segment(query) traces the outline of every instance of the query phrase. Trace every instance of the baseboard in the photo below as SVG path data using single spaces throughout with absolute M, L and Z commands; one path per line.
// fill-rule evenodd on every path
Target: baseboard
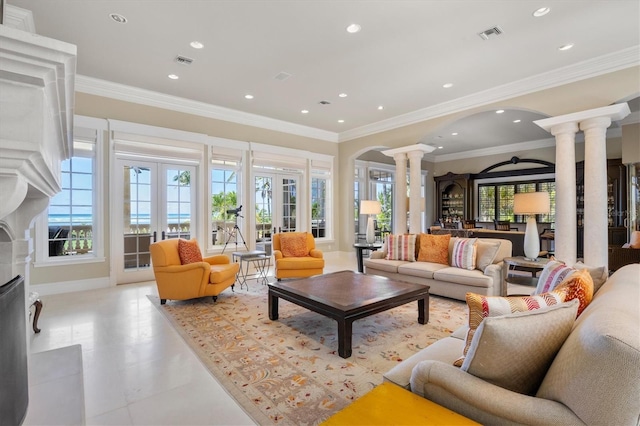
M 88 279 L 69 281 L 48 283 L 44 284 L 31 285 L 29 291 L 37 292 L 40 296 L 47 295 L 60 294 L 81 291 L 92 290 L 110 287 L 110 277 L 103 277 L 101 278 Z

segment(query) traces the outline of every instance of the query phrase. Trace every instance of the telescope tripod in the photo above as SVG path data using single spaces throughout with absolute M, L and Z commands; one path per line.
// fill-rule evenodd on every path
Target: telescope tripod
M 239 236 L 247 251 L 249 250 L 245 240 L 237 224 L 238 216 L 244 217 L 236 214 L 235 219 L 235 223 L 233 229 L 229 232 L 221 254 L 222 252 L 223 254 L 228 244 L 231 240 L 233 238 L 235 242 L 236 252 L 238 248 L 238 236 Z

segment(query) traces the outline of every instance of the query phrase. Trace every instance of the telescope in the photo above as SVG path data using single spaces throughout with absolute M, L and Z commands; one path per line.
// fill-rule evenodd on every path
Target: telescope
M 234 215 L 238 216 L 240 212 L 242 209 L 242 205 L 240 205 L 240 206 L 234 209 L 230 209 L 226 210 L 226 214 L 233 215 Z

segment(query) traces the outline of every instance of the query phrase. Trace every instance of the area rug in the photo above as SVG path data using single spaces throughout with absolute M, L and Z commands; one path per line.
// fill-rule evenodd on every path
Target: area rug
M 257 424 L 315 425 L 321 422 L 382 382 L 382 375 L 396 364 L 434 342 L 448 335 L 466 321 L 467 312 L 465 303 L 434 296 L 430 296 L 430 317 L 428 325 L 420 325 L 417 320 L 417 301 L 353 322 L 352 357 L 345 359 L 338 357 L 337 325 L 335 321 L 281 299 L 279 303 L 279 320 L 269 320 L 267 306 L 267 286 L 252 283 L 250 290 L 224 291 L 215 303 L 209 298 L 186 301 L 168 301 L 166 305 L 160 305 L 157 297 L 148 296 L 186 341 L 213 375 L 237 401 Z

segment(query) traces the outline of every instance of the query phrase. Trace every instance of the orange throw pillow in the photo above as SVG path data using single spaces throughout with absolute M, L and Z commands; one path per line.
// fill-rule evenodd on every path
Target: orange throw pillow
M 309 251 L 307 245 L 307 232 L 292 232 L 290 233 L 285 233 L 281 234 L 280 238 L 280 242 L 281 250 L 283 257 L 304 257 L 308 255 Z
M 192 263 L 199 262 L 203 261 L 202 255 L 197 242 L 195 239 L 189 240 L 179 239 L 178 244 L 178 250 L 181 263 L 182 265 Z
M 451 236 L 450 234 L 437 235 L 427 234 L 420 234 L 419 243 L 418 261 L 438 263 L 441 264 L 448 265 L 448 249 Z
M 577 314 L 578 317 L 592 300 L 594 291 L 594 283 L 590 273 L 587 269 L 578 270 L 567 277 L 554 289 L 554 293 L 563 293 L 565 301 L 569 301 L 573 299 L 577 299 L 580 301 Z

